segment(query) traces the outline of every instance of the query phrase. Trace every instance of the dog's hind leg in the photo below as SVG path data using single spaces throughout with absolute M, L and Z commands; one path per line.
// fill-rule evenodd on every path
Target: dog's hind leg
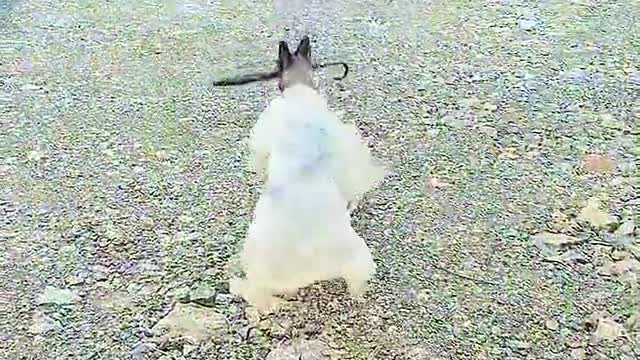
M 367 284 L 375 272 L 376 267 L 371 254 L 363 239 L 354 234 L 354 235 L 361 244 L 354 253 L 353 257 L 344 268 L 342 276 L 346 282 L 350 293 L 355 297 L 361 297 L 367 289 L 368 285 Z
M 272 291 L 266 287 L 259 284 L 259 282 L 249 280 L 252 278 L 248 277 L 245 279 L 232 279 L 229 285 L 231 293 L 235 295 L 240 296 L 257 309 L 262 312 L 270 312 L 275 310 L 277 306 L 282 302 L 282 300 L 274 296 Z
M 349 214 L 353 214 L 353 213 L 358 206 L 360 199 L 356 197 L 347 202 L 347 211 Z

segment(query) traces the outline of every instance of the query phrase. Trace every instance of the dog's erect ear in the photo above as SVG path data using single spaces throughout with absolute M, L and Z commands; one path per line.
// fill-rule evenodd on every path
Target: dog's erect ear
M 310 44 L 310 40 L 308 36 L 306 34 L 301 40 L 299 44 L 295 53 L 296 54 L 301 56 L 308 60 L 310 60 L 311 52 Z
M 292 56 L 289 50 L 287 43 L 284 41 L 280 41 L 279 43 L 278 56 L 278 62 L 279 70 L 281 71 L 285 69 L 291 64 Z

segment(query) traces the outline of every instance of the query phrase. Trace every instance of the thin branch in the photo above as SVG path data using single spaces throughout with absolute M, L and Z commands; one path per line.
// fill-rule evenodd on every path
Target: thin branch
M 501 286 L 500 284 L 487 280 L 474 278 L 472 277 L 461 274 L 445 268 L 439 265 L 435 264 L 435 261 L 431 261 L 431 266 L 435 268 L 445 272 L 451 275 L 477 283 L 481 283 L 494 286 Z M 430 260 L 434 260 L 433 258 Z

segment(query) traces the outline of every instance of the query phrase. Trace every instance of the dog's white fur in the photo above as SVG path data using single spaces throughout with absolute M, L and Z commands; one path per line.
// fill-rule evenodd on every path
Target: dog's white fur
M 366 289 L 367 283 L 376 270 L 372 256 L 364 240 L 352 229 L 347 204 L 354 205 L 362 195 L 382 180 L 385 174 L 384 167 L 374 164 L 369 149 L 362 143 L 355 125 L 342 123 L 328 107 L 326 101 L 316 90 L 304 85 L 296 85 L 284 90 L 282 96 L 275 98 L 260 116 L 252 131 L 250 142 L 253 168 L 259 173 L 266 172 L 267 176 L 265 187 L 256 205 L 253 221 L 249 228 L 240 259 L 246 275 L 245 279 L 232 279 L 230 283 L 231 292 L 242 297 L 259 310 L 267 311 L 278 302 L 274 295 L 293 294 L 299 289 L 317 281 L 344 278 L 353 296 L 360 296 Z

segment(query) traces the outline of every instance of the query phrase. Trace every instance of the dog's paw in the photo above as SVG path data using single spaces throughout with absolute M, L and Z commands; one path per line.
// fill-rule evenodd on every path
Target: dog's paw
M 375 264 L 371 261 L 363 261 L 354 263 L 352 267 L 348 271 L 344 273 L 343 277 L 348 287 L 349 293 L 355 298 L 362 297 L 369 287 L 369 282 L 375 270 Z M 367 248 L 367 252 L 364 256 L 370 257 Z
M 254 153 L 256 154 L 252 154 L 250 161 L 250 167 L 253 172 L 259 175 L 263 175 L 266 172 L 269 159 L 269 155 L 260 154 Z
M 241 297 L 250 305 L 260 312 L 263 313 L 270 313 L 275 312 L 280 305 L 285 302 L 285 301 L 272 295 L 272 294 L 262 287 L 256 287 L 246 279 L 242 279 L 234 278 L 229 281 L 229 289 L 231 294 Z
M 353 200 L 348 202 L 347 203 L 347 211 L 349 214 L 353 214 L 353 212 L 357 209 L 359 201 L 357 200 Z
M 358 299 L 362 299 L 368 288 L 368 286 L 367 281 L 347 281 L 348 288 L 349 292 L 353 298 Z
M 281 297 L 286 300 L 293 300 L 298 298 L 298 291 L 300 289 L 292 289 L 294 290 L 282 291 L 280 293 Z
M 363 292 L 362 294 L 355 295 L 351 294 L 351 298 L 354 303 L 358 304 L 362 304 L 366 302 L 366 300 Z
M 246 283 L 245 279 L 234 278 L 229 280 L 229 292 L 233 295 L 243 297 L 245 296 Z
M 285 303 L 286 301 L 277 297 L 273 296 L 263 296 L 265 297 L 254 298 L 249 301 L 253 307 L 261 313 L 266 314 L 275 313 L 281 305 Z

